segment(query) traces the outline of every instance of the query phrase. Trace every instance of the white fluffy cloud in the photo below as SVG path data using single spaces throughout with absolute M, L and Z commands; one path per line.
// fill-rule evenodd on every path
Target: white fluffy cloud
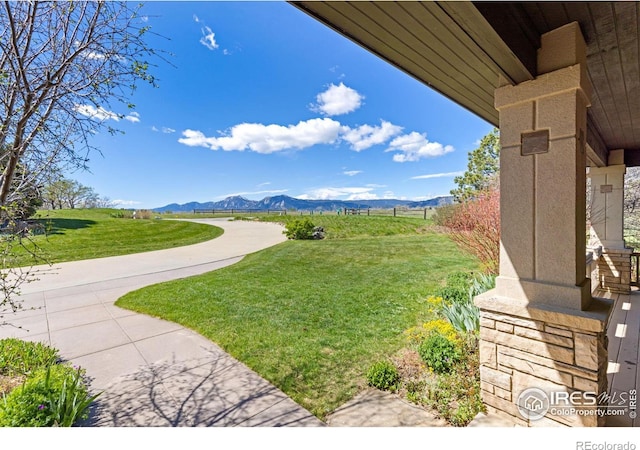
M 344 187 L 340 188 L 332 187 L 325 187 L 312 190 L 303 195 L 299 195 L 298 198 L 305 199 L 316 199 L 320 200 L 335 199 L 343 197 L 347 200 L 370 199 L 374 199 L 379 198 L 372 191 L 376 188 L 370 187 Z
M 204 26 L 201 30 L 202 32 L 202 36 L 199 42 L 210 50 L 214 50 L 218 48 L 218 45 L 215 39 L 215 33 L 208 26 Z
M 131 112 L 129 115 L 125 116 L 125 120 L 127 120 L 133 123 L 137 123 L 140 122 L 140 117 L 139 113 L 135 112 Z
M 358 170 L 351 170 L 349 171 L 344 171 L 343 174 L 349 176 L 354 176 L 359 174 L 363 172 L 364 171 Z
M 396 135 L 402 131 L 402 127 L 394 125 L 389 122 L 382 120 L 380 126 L 363 125 L 353 129 L 348 127 L 344 127 L 342 138 L 351 144 L 352 149 L 358 152 L 369 148 L 375 145 L 379 145 L 385 143 L 392 137 Z
M 335 142 L 339 137 L 341 126 L 339 122 L 326 118 L 322 119 L 318 118 L 300 122 L 296 125 L 285 126 L 274 124 L 267 125 L 255 123 L 242 123 L 231 128 L 225 135 L 217 137 L 207 137 L 200 131 L 187 129 L 182 133 L 183 137 L 177 140 L 181 143 L 190 146 L 199 146 L 209 148 L 213 150 L 238 151 L 250 150 L 259 153 L 267 154 L 290 149 L 303 149 L 319 144 L 330 144 Z
M 92 105 L 75 105 L 75 111 L 82 115 L 101 121 L 110 120 L 119 121 L 120 117 L 115 113 L 111 111 L 107 110 L 102 107 L 96 107 Z
M 327 90 L 317 95 L 316 99 L 317 103 L 314 109 L 319 111 L 328 116 L 340 115 L 352 112 L 360 107 L 365 96 L 363 96 L 353 89 L 346 86 L 342 82 L 338 85 L 331 84 Z
M 443 145 L 437 142 L 430 142 L 424 133 L 411 132 L 410 134 L 402 135 L 392 140 L 389 147 L 386 151 L 391 152 L 398 151 L 393 157 L 393 160 L 397 162 L 411 162 L 426 158 L 441 156 L 447 153 L 454 151 L 453 147 L 449 145 Z

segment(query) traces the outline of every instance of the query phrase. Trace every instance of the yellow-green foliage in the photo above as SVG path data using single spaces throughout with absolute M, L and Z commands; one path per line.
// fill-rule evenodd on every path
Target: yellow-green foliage
M 426 299 L 426 307 L 428 312 L 436 314 L 440 312 L 445 304 L 444 299 L 440 296 L 432 296 L 434 295 L 430 296 Z
M 436 319 L 422 324 L 421 326 L 413 327 L 405 331 L 408 339 L 411 343 L 418 344 L 425 340 L 429 336 L 433 334 L 439 334 L 451 342 L 457 347 L 461 346 L 462 342 L 457 331 L 455 329 L 449 322 L 443 319 Z

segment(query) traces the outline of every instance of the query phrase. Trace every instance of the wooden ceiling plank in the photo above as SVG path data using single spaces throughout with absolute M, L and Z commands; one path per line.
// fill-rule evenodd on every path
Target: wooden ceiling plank
M 516 84 L 533 79 L 534 76 L 500 37 L 472 3 L 468 2 L 438 2 L 437 5 L 481 48 L 494 62 L 505 78 Z
M 596 40 L 594 26 L 587 4 L 583 2 L 569 2 L 565 4 L 565 9 L 568 15 L 570 21 L 577 21 L 580 25 L 581 31 L 587 46 L 587 58 L 589 59 L 593 55 L 598 53 L 598 44 Z
M 524 9 L 540 35 L 544 34 L 552 29 L 548 23 L 541 9 L 539 4 L 535 2 L 522 2 L 522 7 Z
M 458 27 L 439 7 L 431 2 L 403 2 L 393 5 L 385 4 L 385 8 L 392 14 L 399 9 L 403 11 L 394 16 L 399 22 L 410 28 L 412 23 L 416 25 L 416 29 L 428 33 L 427 40 L 437 41 L 439 45 L 458 57 L 456 64 L 463 64 L 476 69 L 478 76 L 483 78 L 477 84 L 490 84 L 497 88 L 498 75 L 490 60 L 475 43 L 465 35 L 461 36 L 453 31 Z M 429 24 L 428 28 L 421 24 Z
M 446 86 L 448 91 L 466 91 L 465 96 L 469 99 L 475 99 L 474 103 L 480 105 L 486 102 L 492 102 L 493 96 L 493 90 L 477 84 L 473 81 L 466 84 L 456 77 L 452 77 L 451 73 L 458 72 L 457 68 L 437 52 L 414 39 L 411 34 L 398 27 L 397 23 L 392 21 L 385 11 L 381 10 L 374 6 L 373 10 L 365 6 L 374 4 L 362 2 L 355 2 L 343 11 L 350 17 L 357 16 L 364 24 L 368 33 L 362 37 L 370 42 L 375 41 L 379 43 L 377 48 L 383 48 L 380 44 L 386 47 L 385 55 L 395 55 L 394 61 L 405 60 L 414 67 L 414 76 L 425 81 L 430 81 L 429 77 L 433 79 L 432 84 L 436 86 L 435 80 L 442 86 Z M 399 35 L 393 34 L 390 30 L 402 33 Z M 377 15 L 373 17 L 369 16 L 372 11 Z M 421 74 L 429 74 L 428 78 L 420 75 Z M 466 77 L 464 81 L 469 81 Z
M 563 2 L 545 2 L 542 9 L 542 13 L 545 18 L 545 22 L 548 24 L 549 30 L 553 30 L 562 26 L 569 22 Z
M 451 79 L 477 93 L 481 101 L 491 102 L 493 98 L 493 89 L 497 80 L 497 73 L 492 83 L 476 73 L 468 62 L 446 48 L 432 35 L 424 36 L 431 39 L 421 39 L 412 29 L 428 32 L 424 26 L 416 22 L 414 18 L 396 4 L 391 2 L 383 2 L 379 4 L 366 4 L 362 2 L 355 2 L 354 7 L 361 10 L 363 15 L 371 14 L 370 18 L 382 29 L 394 32 L 395 49 L 402 48 L 408 59 L 418 62 L 427 66 L 431 64 L 437 67 Z M 389 42 L 386 38 L 384 42 Z M 472 55 L 467 55 L 472 59 Z M 478 88 L 482 89 L 479 93 Z
M 611 131 L 601 129 L 603 137 L 609 148 L 622 148 L 624 140 L 622 133 L 623 114 L 627 107 L 622 107 L 619 102 L 626 97 L 622 89 L 622 99 L 619 97 L 621 93 L 620 84 L 624 85 L 622 74 L 614 65 L 620 65 L 620 58 L 617 49 L 617 41 L 615 37 L 615 22 L 612 5 L 608 3 L 590 3 L 589 8 L 596 32 L 598 51 L 601 64 L 597 63 L 596 57 L 588 62 L 594 88 L 599 91 L 599 95 L 607 115 L 608 120 L 611 125 Z
M 638 38 L 639 34 L 638 6 L 637 2 L 631 2 L 627 3 L 618 3 L 614 4 L 620 56 L 625 87 L 626 105 L 630 119 L 628 139 L 631 141 L 625 145 L 629 145 L 635 142 L 640 142 L 640 67 Z

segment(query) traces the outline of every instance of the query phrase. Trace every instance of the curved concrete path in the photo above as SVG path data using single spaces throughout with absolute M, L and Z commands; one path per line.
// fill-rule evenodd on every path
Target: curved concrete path
M 112 426 L 320 426 L 324 424 L 257 374 L 221 350 L 217 345 L 180 325 L 118 308 L 113 303 L 127 292 L 156 283 L 204 273 L 238 262 L 243 256 L 285 241 L 281 225 L 219 219 L 202 219 L 195 221 L 219 226 L 226 231 L 221 237 L 204 243 L 172 249 L 122 256 L 57 264 L 53 268 L 39 267 L 39 280 L 23 286 L 22 295 L 24 310 L 4 316 L 7 321 L 17 327 L 0 326 L 0 338 L 11 337 L 44 342 L 58 348 L 64 358 L 86 369 L 94 392 L 103 391 L 85 425 Z

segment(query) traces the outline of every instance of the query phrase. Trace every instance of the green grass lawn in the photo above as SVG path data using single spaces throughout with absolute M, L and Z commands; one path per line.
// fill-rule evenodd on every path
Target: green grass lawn
M 325 227 L 329 238 L 321 241 L 289 241 L 249 256 L 236 265 L 203 275 L 161 284 L 130 293 L 118 300 L 116 305 L 180 323 L 204 335 L 277 386 L 321 419 L 357 393 L 366 383 L 364 374 L 372 363 L 393 354 L 404 345 L 403 331 L 426 318 L 425 298 L 442 284 L 451 271 L 477 269 L 475 260 L 459 251 L 447 237 L 426 228 L 424 219 L 384 218 L 360 216 L 314 216 L 313 221 Z
M 33 238 L 33 242 L 41 249 L 40 255 L 45 256 L 49 262 L 53 263 L 136 253 L 170 248 L 193 244 L 215 238 L 224 233 L 222 229 L 208 225 L 181 221 L 145 219 L 129 219 L 112 217 L 122 212 L 114 209 L 67 209 L 40 211 L 36 217 L 47 229 L 47 235 L 38 235 Z M 45 263 L 43 260 L 33 260 L 26 251 L 16 248 L 16 266 Z M 29 244 L 27 248 L 34 248 Z

